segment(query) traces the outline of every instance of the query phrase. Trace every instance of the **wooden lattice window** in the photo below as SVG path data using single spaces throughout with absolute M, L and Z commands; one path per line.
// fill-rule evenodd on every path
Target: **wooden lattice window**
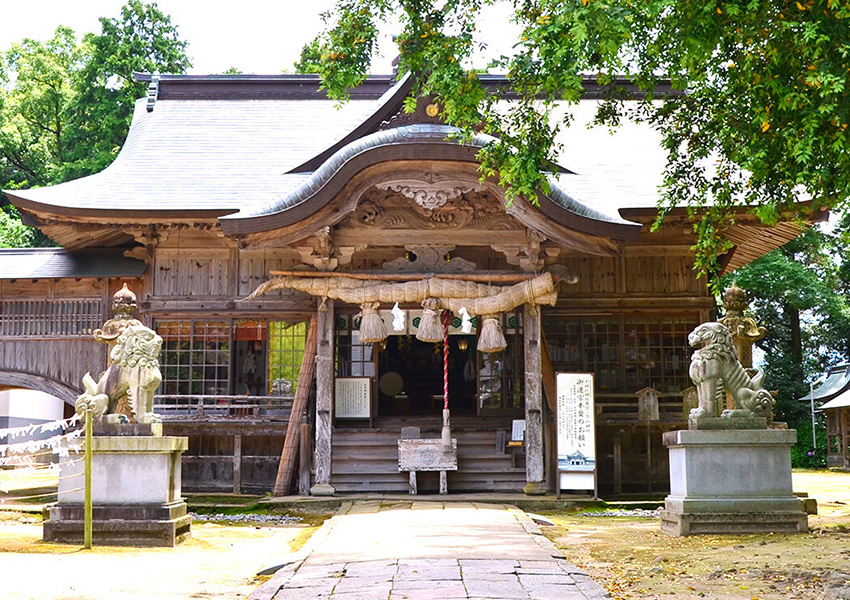
M 376 371 L 373 343 L 360 343 L 357 327 L 359 325 L 351 315 L 339 315 L 336 330 L 336 346 L 335 377 L 375 377 Z
M 173 320 L 175 321 L 157 321 L 154 328 L 163 339 L 163 344 L 160 361 L 163 378 L 161 393 L 168 395 L 227 395 L 230 391 L 230 353 L 233 327 L 230 321 Z
M 651 387 L 663 393 L 677 394 L 691 385 L 688 375 L 688 365 L 692 351 L 687 342 L 688 333 L 699 323 L 696 317 L 688 317 L 661 319 L 641 318 L 566 318 L 548 317 L 543 324 L 547 341 L 547 350 L 556 371 L 594 373 L 597 393 L 633 393 L 645 387 Z
M 50 299 L 40 300 L 24 299 L 4 300 L 0 301 L 0 337 L 31 338 L 59 338 L 90 337 L 95 329 L 101 326 L 104 319 L 102 299 Z

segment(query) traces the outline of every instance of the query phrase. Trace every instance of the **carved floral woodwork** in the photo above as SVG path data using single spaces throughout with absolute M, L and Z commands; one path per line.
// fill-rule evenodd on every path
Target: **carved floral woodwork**
M 426 174 L 427 179 L 423 180 L 415 179 L 408 179 L 376 184 L 377 189 L 390 190 L 399 193 L 407 198 L 414 200 L 419 206 L 427 210 L 432 210 L 442 207 L 450 200 L 470 192 L 481 192 L 485 189 L 479 185 L 462 181 L 444 180 L 438 180 L 431 174 Z
M 377 229 L 422 229 L 427 230 L 468 228 L 498 230 L 521 230 L 525 228 L 514 219 L 506 214 L 501 204 L 486 191 L 474 193 L 461 192 L 452 196 L 447 195 L 446 203 L 434 208 L 427 208 L 390 187 L 397 183 L 382 184 L 383 189 L 373 189 L 366 193 L 356 209 L 348 219 L 352 223 L 362 227 Z

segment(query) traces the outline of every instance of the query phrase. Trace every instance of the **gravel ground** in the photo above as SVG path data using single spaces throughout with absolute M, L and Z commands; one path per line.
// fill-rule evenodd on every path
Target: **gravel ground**
M 626 517 L 649 518 L 660 518 L 660 509 L 651 510 L 641 509 L 607 509 L 603 511 L 590 511 L 577 513 L 577 516 L 600 517 Z
M 301 517 L 286 514 L 282 515 L 268 514 L 224 514 L 220 513 L 210 514 L 203 514 L 191 513 L 194 522 L 208 522 L 234 524 L 248 524 L 252 525 L 256 524 L 267 525 L 293 525 L 303 522 Z

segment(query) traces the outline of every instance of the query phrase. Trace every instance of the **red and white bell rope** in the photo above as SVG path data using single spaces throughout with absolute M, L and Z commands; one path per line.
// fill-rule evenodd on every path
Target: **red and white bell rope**
M 444 387 L 443 425 L 441 438 L 444 451 L 449 452 L 452 448 L 450 425 L 449 398 L 449 378 L 448 374 L 449 364 L 449 324 L 453 317 L 452 312 L 445 309 L 442 313 L 443 331 Z

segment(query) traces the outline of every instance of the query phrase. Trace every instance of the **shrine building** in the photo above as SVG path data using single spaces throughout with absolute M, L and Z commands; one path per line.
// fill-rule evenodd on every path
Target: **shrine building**
M 100 173 L 51 187 L 4 192 L 25 218 L 62 248 L 0 250 L 0 387 L 42 390 L 63 400 L 70 415 L 84 374 L 106 368 L 106 350 L 91 335 L 110 315 L 111 297 L 125 282 L 137 295 L 138 318 L 164 338 L 159 362 L 164 377 L 155 402 L 168 435 L 189 435 L 189 450 L 183 460 L 184 491 L 263 493 L 273 488 L 289 419 L 297 419 L 309 430 L 308 481 L 301 485 L 327 493 L 407 492 L 409 474 L 399 471 L 398 443 L 402 428 L 417 427 L 422 438 L 439 438 L 447 391 L 453 437 L 457 439 L 457 470 L 448 472 L 448 492 L 553 492 L 557 478 L 556 373 L 592 373 L 595 457 L 567 449 L 571 462 L 595 465 L 600 493 L 663 492 L 670 476 L 661 433 L 686 427 L 682 391 L 689 387 L 687 333 L 713 316 L 715 302 L 704 280 L 693 272 L 695 235 L 685 210 L 676 210 L 653 232 L 663 156 L 651 131 L 627 124 L 615 135 L 573 126 L 548 194 L 509 200 L 495 178 L 481 179 L 476 156 L 487 136 L 459 143 L 424 101 L 411 115 L 401 109 L 411 83 L 388 76 L 370 76 L 342 106 L 326 98 L 312 75 L 220 76 L 138 75 L 149 84 L 148 96 L 138 100 L 128 138 L 114 162 Z M 733 271 L 800 234 L 797 224 L 761 225 L 757 218 L 743 213 L 725 233 L 734 245 L 723 261 L 724 272 Z M 448 355 L 441 341 L 419 341 L 419 328 L 435 315 L 448 315 Z M 301 391 L 307 407 L 303 414 L 291 414 L 303 367 L 313 361 L 315 374 Z M 603 92 L 590 80 L 577 111 L 591 111 Z M 365 321 L 382 318 L 387 335 L 361 339 Z M 436 473 L 419 473 L 419 492 L 436 490 Z M 485 326 L 504 344 L 479 352 Z M 487 86 L 505 85 L 499 76 L 481 76 Z M 311 323 L 315 323 L 316 355 L 309 352 Z M 657 408 L 641 410 L 648 389 Z M 514 440 L 518 423 L 525 427 L 522 440 Z M 470 330 L 458 307 L 470 312 Z

